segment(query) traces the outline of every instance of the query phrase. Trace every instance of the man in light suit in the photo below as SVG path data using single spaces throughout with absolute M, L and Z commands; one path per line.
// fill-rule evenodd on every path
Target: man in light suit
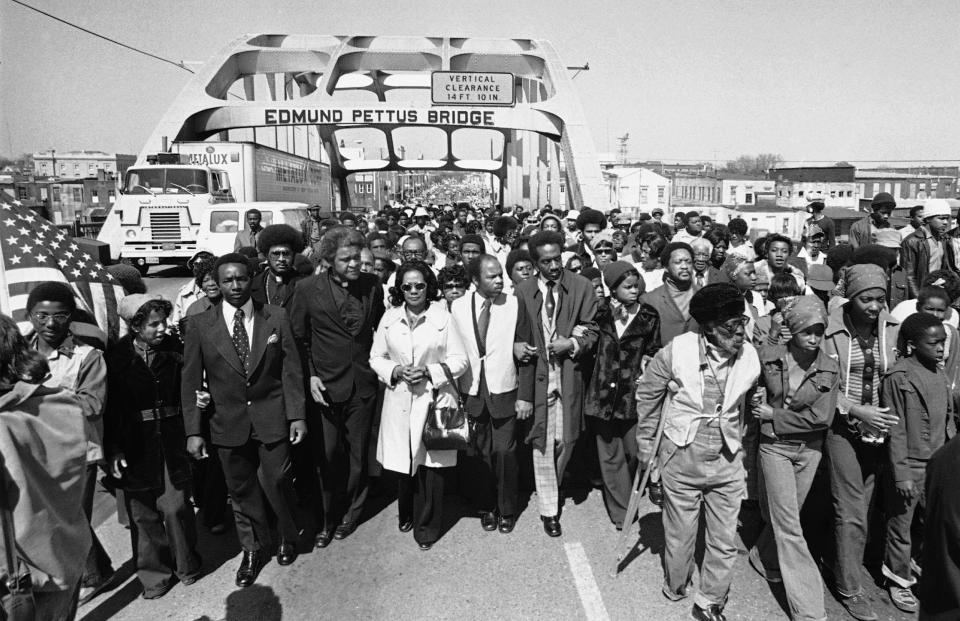
M 516 444 L 516 402 L 518 377 L 513 350 L 518 305 L 516 298 L 503 293 L 504 279 L 502 266 L 494 255 L 482 254 L 467 264 L 468 275 L 476 291 L 454 301 L 451 308 L 452 323 L 458 331 L 467 351 L 469 367 L 460 380 L 461 389 L 466 395 L 466 408 L 474 423 L 473 447 L 461 464 L 462 473 L 470 483 L 469 488 L 475 508 L 479 509 L 482 528 L 487 531 L 499 530 L 505 534 L 513 531 L 517 511 L 519 475 Z
M 209 441 L 216 447 L 232 502 L 238 537 L 243 549 L 243 558 L 236 576 L 237 587 L 251 586 L 270 555 L 263 550 L 271 539 L 264 494 L 277 518 L 280 541 L 277 552 L 278 564 L 288 565 L 294 561 L 299 533 L 293 514 L 295 502 L 291 478 L 290 444 L 299 444 L 306 435 L 304 390 L 300 358 L 286 313 L 281 307 L 255 304 L 250 297 L 251 278 L 247 261 L 242 255 L 231 253 L 218 259 L 215 270 L 223 301 L 203 313 L 186 318 L 184 333 L 184 363 L 181 392 L 188 452 L 196 459 L 207 457 L 204 423 L 209 421 Z M 197 393 L 202 390 L 205 375 L 213 413 L 205 422 L 197 403 Z
M 515 342 L 523 344 L 519 377 L 517 419 L 529 421 L 526 439 L 533 447 L 534 476 L 540 512 L 545 532 L 552 537 L 561 536 L 559 483 L 580 433 L 584 429 L 583 409 L 588 371 L 586 362 L 597 343 L 597 327 L 594 319 L 597 309 L 597 298 L 590 280 L 563 269 L 562 257 L 564 238 L 559 232 L 543 231 L 529 239 L 529 251 L 539 270 L 539 277 L 526 280 L 517 285 L 518 317 Z M 577 337 L 572 333 L 579 327 Z

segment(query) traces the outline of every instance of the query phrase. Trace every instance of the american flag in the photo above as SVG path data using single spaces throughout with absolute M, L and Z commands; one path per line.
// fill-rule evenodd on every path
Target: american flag
M 121 330 L 116 304 L 124 297 L 123 289 L 110 273 L 79 246 L 73 238 L 51 223 L 17 202 L 0 204 L 0 311 L 12 317 L 25 334 L 32 328 L 25 307 L 30 290 L 40 282 L 57 281 L 69 284 L 75 292 L 78 308 L 92 316 L 111 341 L 117 338 Z

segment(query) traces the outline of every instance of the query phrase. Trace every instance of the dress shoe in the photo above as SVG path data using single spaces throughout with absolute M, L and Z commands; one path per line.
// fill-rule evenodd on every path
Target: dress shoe
M 338 540 L 342 540 L 348 537 L 355 531 L 358 526 L 356 522 L 349 522 L 347 523 L 343 523 L 337 526 L 334 532 L 334 538 Z
M 315 539 L 315 548 L 325 548 L 329 545 L 332 540 L 334 536 L 334 530 L 325 528 L 316 534 Z
M 250 551 L 244 550 L 241 564 L 236 574 L 236 585 L 239 587 L 247 587 L 253 584 L 266 562 L 266 557 L 262 551 Z
M 483 530 L 489 532 L 493 531 L 497 529 L 497 520 L 495 512 L 480 512 L 480 523 Z
M 649 483 L 647 487 L 648 497 L 651 503 L 658 507 L 663 507 L 664 501 L 664 492 L 662 484 L 659 481 L 654 483 Z
M 400 517 L 398 523 L 398 528 L 400 532 L 405 533 L 410 531 L 413 527 L 413 521 L 412 517 Z
M 692 610 L 692 618 L 698 621 L 726 621 L 726 617 L 722 613 L 720 606 L 713 604 L 709 605 L 705 608 L 702 608 L 695 604 L 694 603 Z
M 558 537 L 562 535 L 561 526 L 559 520 L 559 516 L 554 516 L 548 517 L 540 516 L 543 523 L 543 528 L 546 534 L 551 537 Z
M 422 551 L 427 551 L 431 549 L 433 544 L 432 542 L 430 543 L 419 543 L 419 549 Z
M 145 590 L 142 594 L 142 599 L 148 600 L 159 599 L 168 593 L 173 587 L 176 581 L 177 580 L 171 579 L 157 588 L 147 591 Z
M 499 532 L 504 534 L 508 534 L 512 532 L 515 526 L 516 520 L 514 516 L 511 515 L 507 516 L 500 516 L 499 521 Z
M 281 539 L 277 552 L 277 563 L 282 566 L 287 566 L 293 563 L 296 557 L 296 548 L 294 544 Z

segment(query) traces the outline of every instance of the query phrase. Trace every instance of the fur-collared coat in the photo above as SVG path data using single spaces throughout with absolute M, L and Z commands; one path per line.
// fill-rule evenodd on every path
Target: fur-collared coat
M 622 335 L 618 337 L 611 305 L 603 305 L 597 315 L 599 337 L 594 364 L 586 396 L 585 411 L 588 415 L 605 420 L 617 419 L 634 420 L 637 416 L 634 394 L 636 381 L 642 372 L 641 364 L 645 357 L 652 357 L 660 348 L 660 321 L 658 311 L 648 304 L 641 303 L 638 311 Z

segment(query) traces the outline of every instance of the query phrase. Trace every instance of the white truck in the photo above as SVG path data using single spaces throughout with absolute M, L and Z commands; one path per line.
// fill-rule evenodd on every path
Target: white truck
M 198 250 L 197 240 L 205 208 L 218 203 L 264 201 L 292 201 L 319 205 L 331 210 L 339 203 L 334 195 L 329 165 L 251 142 L 184 142 L 173 144 L 170 152 L 151 155 L 127 170 L 118 198 L 98 236 L 98 240 L 111 245 L 111 259 L 130 263 L 145 273 L 152 264 L 185 264 Z

